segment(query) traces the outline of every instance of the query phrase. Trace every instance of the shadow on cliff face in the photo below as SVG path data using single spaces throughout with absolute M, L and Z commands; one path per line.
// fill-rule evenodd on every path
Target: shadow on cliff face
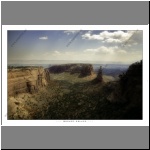
M 110 82 L 106 84 L 105 85 L 103 89 L 104 94 L 109 104 L 109 102 L 112 104 L 112 107 L 110 107 L 111 105 L 106 105 L 106 109 L 111 111 L 112 117 L 114 113 L 114 115 L 118 115 L 118 117 L 116 118 L 123 119 L 142 119 L 142 61 L 134 63 L 133 64 L 129 66 L 128 70 L 124 73 L 123 73 L 118 77 L 120 78 L 119 81 L 115 82 Z M 99 107 L 98 109 L 100 115 L 101 114 L 102 106 L 100 102 L 99 105 L 98 103 Z M 116 108 L 116 112 L 115 110 Z

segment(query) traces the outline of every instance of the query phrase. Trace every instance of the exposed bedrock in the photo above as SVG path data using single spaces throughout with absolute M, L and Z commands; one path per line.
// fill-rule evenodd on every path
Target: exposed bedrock
M 42 67 L 21 67 L 23 68 L 18 68 L 8 69 L 8 95 L 14 96 L 20 93 L 31 93 L 31 94 L 38 91 L 41 88 L 47 86 L 50 80 L 50 74 L 48 70 L 49 69 L 45 69 Z

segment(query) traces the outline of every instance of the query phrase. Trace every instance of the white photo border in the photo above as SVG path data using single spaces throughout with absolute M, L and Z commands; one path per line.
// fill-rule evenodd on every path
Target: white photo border
M 2 108 L 2 115 L 1 113 L 2 119 L 2 126 L 149 126 L 149 25 L 2 25 L 2 78 L 2 98 L 1 102 Z M 141 120 L 8 120 L 7 117 L 7 31 L 10 30 L 143 30 L 143 119 Z

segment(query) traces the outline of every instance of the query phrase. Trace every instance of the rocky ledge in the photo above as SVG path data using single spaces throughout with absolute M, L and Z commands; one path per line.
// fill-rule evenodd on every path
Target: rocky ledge
M 43 67 L 18 67 L 14 68 L 9 68 L 8 71 L 8 95 L 10 96 L 14 96 L 20 93 L 31 93 L 31 94 L 38 91 L 40 88 L 44 87 L 49 84 L 50 79 L 50 75 L 48 69 L 44 69 Z

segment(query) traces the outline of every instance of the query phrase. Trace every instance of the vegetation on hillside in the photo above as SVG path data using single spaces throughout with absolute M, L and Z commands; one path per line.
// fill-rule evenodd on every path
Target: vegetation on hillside
M 79 78 L 79 73 L 72 74 L 68 73 L 51 74 L 51 80 L 48 87 L 44 90 L 41 90 L 39 94 L 34 95 L 34 99 L 36 103 L 35 103 L 30 106 L 26 104 L 26 107 L 30 108 L 30 117 L 27 119 L 59 119 L 57 120 L 64 119 L 92 119 L 90 120 L 96 119 L 100 120 L 101 119 L 142 119 L 142 61 L 134 63 L 130 66 L 126 73 L 119 76 L 120 77 L 119 81 L 111 81 L 106 83 L 104 75 L 103 78 L 104 82 L 99 82 L 97 83 L 92 81 L 97 77 L 93 75 L 87 77 Z M 16 118 L 10 117 L 11 120 Z M 26 119 L 22 117 L 21 119 Z

